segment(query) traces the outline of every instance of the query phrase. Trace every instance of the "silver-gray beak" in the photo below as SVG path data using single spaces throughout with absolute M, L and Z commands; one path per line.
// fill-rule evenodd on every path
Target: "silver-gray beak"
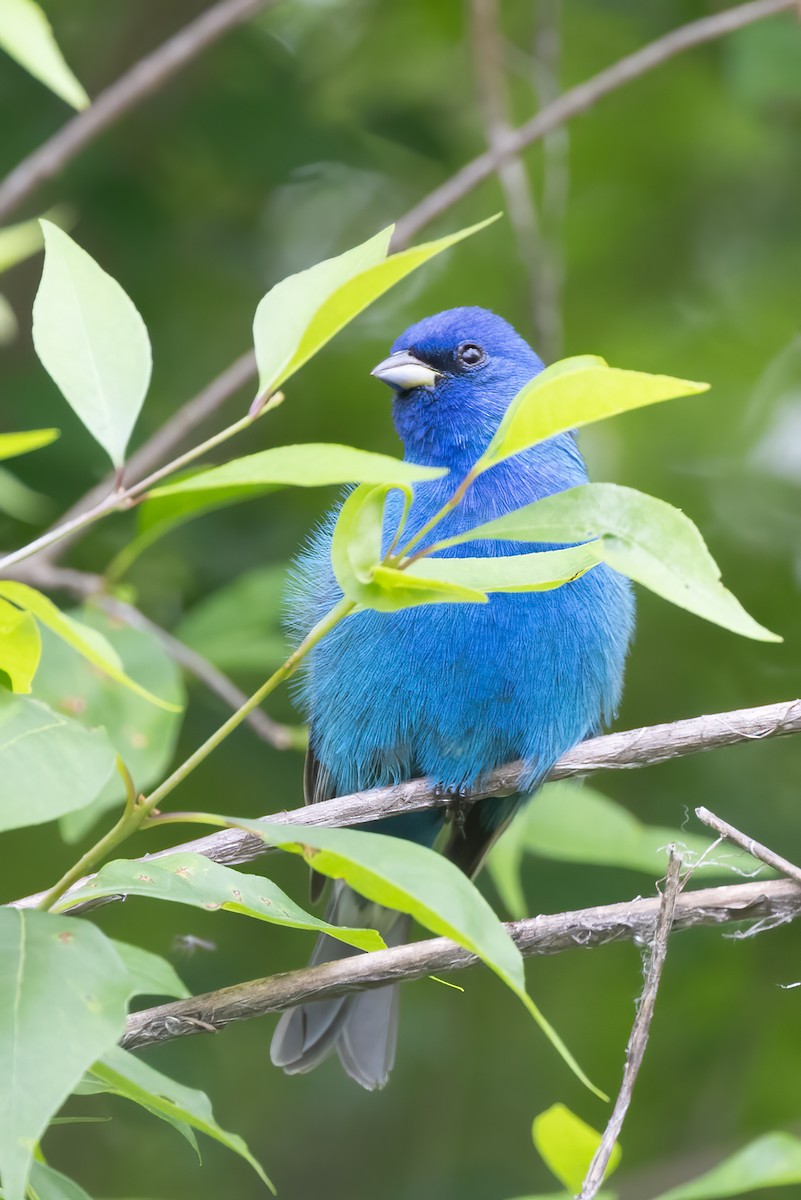
M 441 373 L 423 362 L 409 351 L 399 351 L 382 361 L 371 371 L 371 375 L 387 384 L 396 391 L 403 391 L 419 387 L 433 388 L 441 377 Z

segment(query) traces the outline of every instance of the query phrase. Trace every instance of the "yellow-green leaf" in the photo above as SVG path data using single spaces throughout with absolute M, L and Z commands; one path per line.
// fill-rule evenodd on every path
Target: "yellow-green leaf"
M 89 97 L 66 63 L 55 39 L 50 25 L 40 6 L 32 0 L 3 0 L 0 4 L 0 46 L 33 76 L 73 107 L 79 110 L 89 106 Z
M 123 464 L 127 445 L 148 389 L 152 365 L 150 341 L 142 317 L 118 282 L 103 270 L 88 253 L 54 223 L 41 220 L 45 241 L 45 259 L 42 277 L 33 308 L 33 344 L 41 362 L 86 428 L 107 452 L 116 468 Z
M 551 590 L 570 583 L 598 564 L 600 560 L 594 544 L 568 547 L 560 550 L 534 552 L 526 554 L 489 557 L 456 558 L 433 557 L 423 558 L 402 573 L 410 579 L 417 577 L 421 580 L 435 579 L 464 587 L 479 589 L 485 592 L 517 592 Z
M 270 879 L 237 871 L 195 853 L 183 852 L 152 859 L 147 865 L 135 860 L 116 860 L 103 866 L 89 882 L 59 903 L 58 911 L 66 911 L 77 903 L 100 896 L 117 895 L 133 895 L 184 904 L 209 911 L 227 910 L 273 924 L 325 933 L 362 950 L 382 949 L 386 943 L 375 930 L 334 926 L 299 907 Z
M 605 483 L 582 485 L 548 497 L 481 526 L 453 540 L 465 542 L 480 538 L 551 542 L 592 541 L 593 551 L 600 560 L 676 605 L 743 636 L 768 642 L 783 640 L 753 619 L 721 582 L 721 573 L 696 526 L 682 511 L 657 498 L 626 487 Z
M 526 992 L 523 961 L 518 948 L 477 888 L 453 863 L 429 848 L 400 838 L 361 830 L 284 825 L 217 816 L 219 824 L 246 828 L 271 845 L 302 855 L 319 873 L 345 881 L 368 900 L 410 914 L 428 930 L 449 937 L 480 957 L 518 996 L 567 1065 L 590 1090 L 605 1098 L 592 1084 L 562 1040 Z
M 540 373 L 519 392 L 507 410 L 479 465 L 483 471 L 498 462 L 563 432 L 628 411 L 681 396 L 701 393 L 708 390 L 708 384 L 610 367 L 602 358 L 595 356 L 581 356 L 557 362 Z
M 593 1157 L 601 1141 L 601 1134 L 577 1116 L 563 1104 L 557 1103 L 533 1119 L 532 1136 L 535 1146 L 547 1166 L 571 1194 L 579 1193 Z M 622 1154 L 617 1143 L 612 1151 L 604 1178 L 608 1177 L 618 1166 Z
M 89 661 L 119 683 L 127 687 L 143 698 L 168 711 L 180 711 L 180 706 L 159 698 L 127 675 L 116 652 L 99 632 L 84 625 L 63 613 L 43 594 L 23 583 L 12 581 L 0 580 L 0 596 L 30 613 Z
M 7 433 L 0 434 L 0 460 L 20 456 L 48 445 L 60 436 L 60 431 L 55 428 L 42 429 Z
M 393 611 L 422 604 L 444 602 L 486 602 L 487 597 L 483 592 L 445 581 L 423 579 L 396 568 L 381 565 L 386 499 L 394 486 L 385 484 L 374 487 L 365 485 L 355 489 L 343 504 L 332 539 L 331 558 L 335 575 L 345 595 L 363 607 L 383 611 Z M 411 500 L 411 490 L 403 486 L 404 506 L 400 519 L 401 528 Z
M 31 615 L 0 598 L 0 670 L 8 676 L 13 693 L 30 694 L 34 676 L 41 656 L 41 638 L 38 626 Z
M 271 391 L 281 385 L 355 317 L 403 278 L 441 252 L 485 227 L 498 218 L 494 216 L 481 223 L 429 243 L 385 257 L 394 227 L 387 228 L 365 243 L 281 282 L 269 292 L 259 304 L 254 321 L 254 336 L 261 392 Z

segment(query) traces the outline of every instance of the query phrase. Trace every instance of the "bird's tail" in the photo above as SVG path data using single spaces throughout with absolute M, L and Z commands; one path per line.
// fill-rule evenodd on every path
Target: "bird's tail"
M 308 1073 L 336 1049 L 346 1073 L 368 1091 L 382 1088 L 386 1083 L 395 1060 L 399 1003 L 398 984 L 307 1004 L 286 1011 L 279 1020 L 271 1044 L 271 1061 L 289 1074 Z M 388 946 L 401 944 L 408 938 L 409 916 L 369 902 L 340 881 L 334 887 L 325 917 L 332 924 L 378 929 Z M 322 934 L 316 943 L 309 965 L 317 965 L 363 952 Z

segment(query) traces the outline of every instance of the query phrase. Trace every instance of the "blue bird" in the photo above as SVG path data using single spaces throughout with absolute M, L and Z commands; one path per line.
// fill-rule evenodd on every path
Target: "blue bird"
M 425 775 L 456 798 L 495 766 L 520 758 L 528 765 L 520 795 L 479 801 L 454 821 L 443 852 L 472 877 L 525 796 L 536 790 L 558 758 L 581 740 L 596 733 L 616 712 L 634 619 L 633 595 L 628 580 L 602 565 L 556 591 L 494 594 L 487 604 L 433 604 L 390 613 L 362 610 L 339 624 L 311 654 L 298 686 L 299 701 L 310 723 L 310 743 L 303 780 L 307 803 Z M 416 486 L 404 538 L 413 536 L 441 507 L 487 446 L 514 395 L 544 367 L 539 357 L 505 320 L 480 307 L 460 307 L 430 317 L 406 330 L 372 374 L 394 390 L 393 417 L 410 463 L 449 468 L 448 476 Z M 397 1036 L 398 985 L 293 1008 L 281 1017 L 271 1045 L 271 1060 L 290 1074 L 308 1072 L 336 1049 L 346 1072 L 366 1089 L 383 1087 L 393 1066 Z M 573 435 L 567 432 L 496 465 L 471 484 L 462 503 L 436 529 L 435 540 L 462 532 L 543 497 L 586 482 L 586 468 Z M 329 561 L 336 509 L 323 523 L 296 564 L 292 592 L 292 631 L 299 639 L 342 597 Z M 409 918 L 367 902 L 340 882 L 334 885 L 326 917 L 334 923 L 379 928 L 389 946 L 407 940 Z M 374 823 L 369 828 L 433 846 L 446 818 L 440 808 Z M 499 556 L 546 548 L 542 545 L 477 540 L 442 551 L 443 556 Z M 358 952 L 323 935 L 310 960 L 317 964 Z M 398 523 L 400 496 L 392 492 L 387 509 L 387 531 Z

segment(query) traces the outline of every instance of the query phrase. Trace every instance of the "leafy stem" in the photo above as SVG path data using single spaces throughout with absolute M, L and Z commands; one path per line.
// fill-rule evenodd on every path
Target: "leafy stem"
M 134 833 L 148 823 L 160 803 L 204 761 L 246 718 L 281 683 L 292 675 L 306 655 L 319 643 L 326 634 L 356 609 L 356 602 L 344 598 L 320 620 L 287 659 L 249 699 L 164 781 L 148 796 L 134 796 L 132 785 L 128 793 L 124 812 L 115 825 L 71 867 L 43 897 L 37 906 L 41 910 L 49 910 L 74 883 L 97 867 L 99 863 Z M 159 817 L 159 824 L 167 819 Z M 185 813 L 180 819 L 188 819 Z
M 267 403 L 174 459 L 138 482 L 126 488 L 119 485 L 93 507 L 48 531 L 33 541 L 0 559 L 0 572 L 4 572 L 24 560 L 42 551 L 113 512 L 120 511 L 130 507 L 141 498 L 154 485 L 251 426 L 260 416 L 278 406 L 284 399 L 282 392 L 277 392 Z
M 421 541 L 432 530 L 461 503 L 468 489 L 480 473 L 480 468 L 478 462 L 469 471 L 452 495 L 431 519 L 416 533 L 396 556 L 392 564 L 404 568 L 430 553 L 433 547 L 422 548 L 410 555 L 410 553 Z

